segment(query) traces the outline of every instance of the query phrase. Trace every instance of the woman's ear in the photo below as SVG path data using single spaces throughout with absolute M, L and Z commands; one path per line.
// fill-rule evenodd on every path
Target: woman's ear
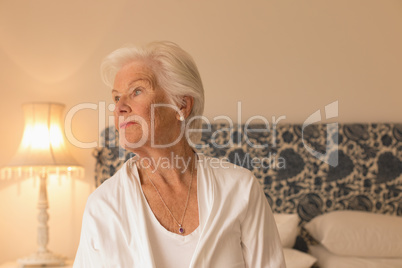
M 192 110 L 194 102 L 194 98 L 190 96 L 183 96 L 182 99 L 183 100 L 181 105 L 179 108 L 180 112 L 178 113 L 177 118 L 180 121 L 184 121 L 190 114 Z

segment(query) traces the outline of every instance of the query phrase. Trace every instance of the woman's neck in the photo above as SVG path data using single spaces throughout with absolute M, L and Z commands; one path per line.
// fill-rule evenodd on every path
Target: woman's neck
M 192 148 L 185 140 L 175 145 L 167 148 L 148 148 L 144 146 L 139 150 L 135 152 L 138 158 L 136 162 L 141 178 L 146 178 L 147 176 L 151 176 L 156 180 L 163 179 L 169 184 L 183 183 L 184 180 L 194 172 L 195 174 L 196 162 L 197 157 Z

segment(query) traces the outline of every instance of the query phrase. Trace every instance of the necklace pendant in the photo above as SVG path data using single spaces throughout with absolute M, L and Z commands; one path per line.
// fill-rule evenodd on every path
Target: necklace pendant
M 179 232 L 181 234 L 185 233 L 184 232 L 183 226 L 182 228 L 180 225 Z

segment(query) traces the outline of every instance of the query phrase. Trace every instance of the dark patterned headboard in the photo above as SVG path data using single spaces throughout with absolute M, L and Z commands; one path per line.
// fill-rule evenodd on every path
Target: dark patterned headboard
M 227 125 L 212 125 L 210 130 L 204 132 L 197 151 L 210 156 L 227 159 L 231 162 L 249 168 L 260 182 L 273 211 L 287 213 L 299 213 L 302 225 L 316 216 L 325 212 L 336 210 L 361 210 L 384 214 L 402 216 L 402 124 L 338 124 L 330 129 L 324 124 L 310 125 L 303 130 L 302 125 L 294 124 L 279 124 L 272 130 L 263 125 L 250 125 L 245 132 L 244 125 L 229 129 Z M 96 184 L 98 185 L 113 174 L 126 159 L 132 155 L 117 147 L 115 130 L 111 127 L 103 131 L 104 146 L 95 151 L 96 162 Z M 326 161 L 319 160 L 313 153 L 327 156 Z

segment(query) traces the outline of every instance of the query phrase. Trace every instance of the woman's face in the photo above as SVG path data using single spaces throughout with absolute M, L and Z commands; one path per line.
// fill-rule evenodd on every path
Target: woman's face
M 155 107 L 154 104 L 168 104 L 166 93 L 156 85 L 156 80 L 151 70 L 147 65 L 140 61 L 135 61 L 124 66 L 117 72 L 114 83 L 114 87 L 112 91 L 112 95 L 116 106 L 114 111 L 115 119 L 115 126 L 119 133 L 120 143 L 122 147 L 132 151 L 139 147 L 168 144 L 173 141 L 179 135 L 180 129 L 180 123 L 177 119 L 177 114 L 174 109 L 165 107 Z M 153 136 L 154 141 L 150 140 Z

